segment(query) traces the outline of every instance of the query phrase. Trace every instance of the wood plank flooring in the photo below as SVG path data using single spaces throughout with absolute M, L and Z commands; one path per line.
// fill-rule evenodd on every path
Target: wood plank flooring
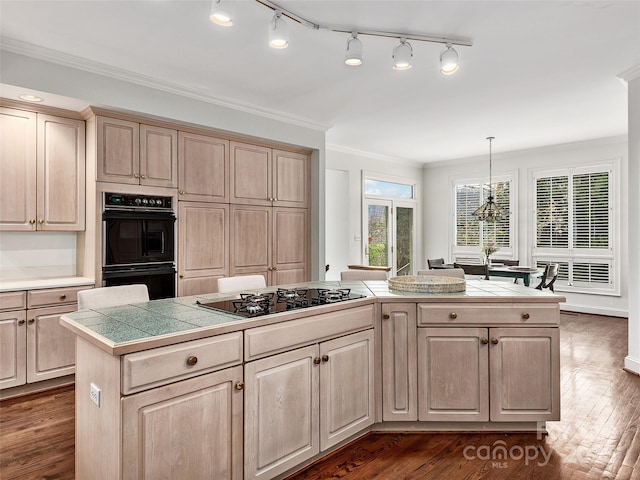
M 546 423 L 549 435 L 541 439 L 534 434 L 470 434 L 374 433 L 348 445 L 324 460 L 289 478 L 288 480 L 384 480 L 529 479 L 533 480 L 640 479 L 640 378 L 622 370 L 624 356 L 627 352 L 627 319 L 578 314 L 561 314 L 561 375 L 562 421 Z M 0 402 L 0 479 L 25 479 L 72 480 L 74 476 L 74 392 L 71 386 Z

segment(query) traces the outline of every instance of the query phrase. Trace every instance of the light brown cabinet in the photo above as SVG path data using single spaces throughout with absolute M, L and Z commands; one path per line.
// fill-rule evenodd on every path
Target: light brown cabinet
M 77 292 L 89 287 L 67 287 L 63 288 L 0 293 L 0 306 L 4 309 L 18 307 L 18 310 L 0 312 L 0 342 L 2 346 L 0 374 L 0 389 L 14 387 L 73 374 L 75 367 L 75 335 L 69 330 L 61 326 L 59 322 L 60 316 L 77 310 Z M 19 306 L 15 303 L 17 299 L 22 299 Z
M 180 201 L 218 202 L 229 203 L 229 141 L 209 136 L 183 132 L 179 132 L 178 139 L 178 192 Z
M 382 343 L 382 405 L 384 421 L 416 421 L 418 417 L 417 380 L 417 366 L 416 303 L 387 303 L 382 305 L 381 339 Z
M 235 142 L 230 143 L 230 161 L 231 203 L 244 204 L 289 207 L 308 208 L 309 204 L 309 155 L 259 146 Z
M 231 260 L 230 275 L 257 274 L 264 275 L 268 285 L 279 285 L 308 281 L 308 237 L 308 209 L 302 209 L 231 205 L 230 234 Z
M 245 367 L 245 479 L 271 479 L 365 429 L 374 422 L 374 366 L 373 329 L 360 332 L 247 363 Z
M 559 328 L 498 327 L 494 328 L 466 327 L 418 328 L 418 375 L 419 421 L 461 421 L 524 422 L 558 420 L 560 416 L 559 371 Z
M 209 293 L 217 291 L 217 279 L 228 275 L 229 269 L 229 205 L 197 202 L 178 202 L 178 295 L 182 296 Z
M 85 229 L 85 122 L 80 120 L 1 107 L 0 112 L 0 229 L 16 231 L 48 230 L 53 231 L 80 231 Z
M 177 184 L 177 130 L 97 115 L 96 120 L 96 150 L 97 170 L 96 175 L 97 181 L 103 182 L 175 188 Z

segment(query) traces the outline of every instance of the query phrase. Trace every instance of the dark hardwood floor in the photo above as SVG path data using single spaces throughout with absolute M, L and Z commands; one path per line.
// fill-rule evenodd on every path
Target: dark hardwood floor
M 348 445 L 324 460 L 289 478 L 288 480 L 368 480 L 541 479 L 640 479 L 640 378 L 622 370 L 623 359 L 627 352 L 627 319 L 578 314 L 561 314 L 562 421 L 547 423 L 548 435 L 540 439 L 534 434 L 474 434 L 374 433 Z M 70 480 L 74 478 L 74 399 L 72 386 L 0 402 L 0 480 L 31 479 Z M 504 458 L 495 457 L 506 451 Z

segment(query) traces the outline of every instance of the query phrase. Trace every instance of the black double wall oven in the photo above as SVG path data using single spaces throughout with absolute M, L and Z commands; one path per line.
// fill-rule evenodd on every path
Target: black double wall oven
M 175 297 L 176 274 L 175 263 L 175 227 L 176 217 L 173 205 L 173 197 L 167 196 L 111 193 L 106 191 L 103 195 L 103 261 L 102 276 L 104 286 L 126 285 L 142 283 L 147 285 L 150 299 Z

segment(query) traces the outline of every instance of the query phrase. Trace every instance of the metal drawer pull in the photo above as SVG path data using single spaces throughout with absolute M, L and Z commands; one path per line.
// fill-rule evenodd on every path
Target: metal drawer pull
M 499 342 L 500 341 L 496 338 L 493 338 L 491 341 L 491 342 L 493 345 L 497 345 Z
M 195 356 L 189 356 L 186 362 L 188 366 L 193 366 L 197 364 L 198 358 Z
M 486 338 L 482 338 L 480 341 L 481 344 L 485 345 L 489 343 L 489 340 Z
M 322 362 L 326 362 L 324 363 L 328 362 L 329 358 L 329 356 L 327 355 L 323 355 L 322 358 Z
M 388 314 L 384 314 L 383 317 L 383 319 L 389 319 L 390 317 L 390 315 Z
M 522 314 L 522 319 L 527 320 L 530 318 L 530 314 L 526 312 Z
M 66 294 L 62 294 L 60 297 L 60 300 L 65 300 L 66 298 Z
M 457 318 L 457 314 L 456 312 L 452 312 L 449 314 L 449 318 L 451 319 L 455 319 Z
M 236 383 L 235 388 L 235 389 L 239 391 L 244 389 L 244 382 L 240 381 Z

